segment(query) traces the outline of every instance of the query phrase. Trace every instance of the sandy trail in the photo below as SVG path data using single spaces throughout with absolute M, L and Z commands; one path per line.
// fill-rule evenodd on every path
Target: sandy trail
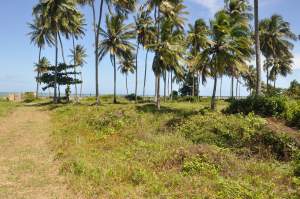
M 64 178 L 58 174 L 59 169 L 57 165 L 54 161 L 54 155 L 49 146 L 51 130 L 50 118 L 48 112 L 40 110 L 39 108 L 33 107 L 18 107 L 14 112 L 5 117 L 0 119 L 0 198 L 7 199 L 57 199 L 76 198 L 66 187 Z

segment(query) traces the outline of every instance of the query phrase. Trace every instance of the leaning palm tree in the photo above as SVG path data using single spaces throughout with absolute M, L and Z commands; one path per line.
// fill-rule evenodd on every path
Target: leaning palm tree
M 99 50 L 100 54 L 100 60 L 107 54 L 109 54 L 111 59 L 112 64 L 114 69 L 114 98 L 113 102 L 117 104 L 116 95 L 116 75 L 117 69 L 116 64 L 116 58 L 120 59 L 131 59 L 133 55 L 132 51 L 134 50 L 134 45 L 130 42 L 135 36 L 134 24 L 124 24 L 125 17 L 120 15 L 114 15 L 110 17 L 107 14 L 106 19 L 106 30 L 100 28 L 100 34 L 103 38 L 99 45 L 100 46 Z
M 58 63 L 58 41 L 60 33 L 64 33 L 65 35 L 68 30 L 68 26 L 69 27 L 74 23 L 76 23 L 75 18 L 71 16 L 77 16 L 81 14 L 76 8 L 74 1 L 68 0 L 43 0 L 38 3 L 33 9 L 33 13 L 36 18 L 43 20 L 45 25 L 54 39 L 55 53 L 55 63 L 54 98 L 54 102 L 57 103 L 58 101 L 57 93 L 57 89 L 59 90 L 57 82 L 58 69 L 57 71 Z
M 29 24 L 31 31 L 29 34 L 30 35 L 31 43 L 34 43 L 39 49 L 38 62 L 39 64 L 41 60 L 41 56 L 42 48 L 47 44 L 51 46 L 53 44 L 53 40 L 52 36 L 49 31 L 49 30 L 45 25 L 44 20 L 41 18 L 35 18 L 33 23 Z M 39 86 L 40 84 L 37 80 L 36 91 L 36 98 L 40 97 L 39 96 Z M 37 70 L 37 78 L 41 77 L 40 76 L 40 72 L 41 71 Z

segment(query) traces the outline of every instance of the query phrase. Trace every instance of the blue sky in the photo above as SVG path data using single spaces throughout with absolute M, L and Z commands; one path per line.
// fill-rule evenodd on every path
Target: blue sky
M 39 1 L 35 0 L 11 0 L 2 2 L 0 9 L 0 91 L 1 93 L 6 91 L 13 92 L 34 91 L 35 87 L 35 74 L 33 70 L 33 63 L 37 62 L 38 50 L 35 46 L 31 44 L 27 35 L 29 31 L 27 23 L 32 21 L 32 7 Z M 289 21 L 294 32 L 300 35 L 300 15 L 299 11 L 300 5 L 300 0 L 260 0 L 260 18 L 268 17 L 275 13 L 283 16 L 285 20 Z M 94 68 L 93 45 L 93 35 L 91 31 L 91 12 L 90 8 L 80 8 L 86 16 L 87 25 L 86 28 L 87 32 L 83 40 L 79 40 L 78 43 L 84 45 L 87 50 L 88 55 L 87 62 L 83 69 L 83 75 L 84 79 L 83 90 L 84 93 L 94 93 Z M 223 6 L 223 0 L 186 0 L 185 4 L 190 15 L 187 16 L 187 23 L 193 23 L 194 19 L 203 18 L 208 21 L 212 17 L 215 12 Z M 100 93 L 105 94 L 112 93 L 113 89 L 113 69 L 107 58 L 100 63 Z M 278 82 L 278 86 L 287 87 L 290 81 L 296 79 L 300 81 L 300 41 L 295 43 L 294 53 L 295 61 L 294 73 L 285 78 L 279 78 Z M 151 70 L 152 60 L 152 54 L 148 62 L 148 69 L 147 94 L 152 95 L 154 92 L 154 78 Z M 139 58 L 139 93 L 142 94 L 142 88 L 145 53 L 141 52 Z M 125 78 L 118 72 L 118 93 L 125 93 Z M 45 56 L 53 63 L 54 59 L 54 48 L 45 48 L 42 55 Z M 208 81 L 207 85 L 201 88 L 202 95 L 211 95 L 212 89 L 212 82 Z M 229 79 L 224 78 L 222 91 L 223 95 L 229 95 Z M 134 92 L 134 75 L 129 75 L 129 86 L 130 92 Z M 71 41 L 64 41 L 65 49 L 65 54 L 69 54 L 69 50 L 71 47 Z M 243 95 L 247 94 L 246 89 L 243 88 L 241 92 Z

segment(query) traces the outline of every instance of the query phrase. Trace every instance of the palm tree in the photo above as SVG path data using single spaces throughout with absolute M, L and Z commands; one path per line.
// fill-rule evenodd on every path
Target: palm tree
M 33 13 L 38 19 L 42 19 L 50 34 L 54 37 L 55 55 L 55 69 L 54 92 L 54 102 L 56 103 L 58 102 L 57 93 L 57 78 L 58 70 L 57 72 L 58 62 L 58 38 L 61 32 L 65 34 L 69 31 L 69 27 L 76 23 L 74 15 L 75 17 L 81 14 L 76 8 L 74 2 L 69 0 L 45 0 L 39 2 L 33 9 Z
M 224 73 L 226 68 L 232 65 L 240 67 L 245 66 L 247 61 L 249 61 L 251 54 L 251 39 L 248 30 L 242 28 L 238 25 L 236 26 L 231 23 L 231 18 L 226 11 L 222 10 L 215 15 L 215 19 L 211 23 L 211 35 L 212 39 L 210 47 L 204 50 L 202 54 L 202 61 L 210 65 L 210 72 L 214 80 L 214 84 L 212 97 L 211 104 L 211 109 L 214 110 L 216 109 L 216 96 L 217 80 L 220 75 Z
M 275 64 L 274 62 L 273 66 L 270 71 L 270 78 L 274 83 L 274 89 L 276 88 L 276 84 L 277 76 L 280 75 L 284 77 L 288 76 L 287 75 L 292 73 L 293 60 L 292 59 L 293 57 L 286 55 L 282 57 L 277 57 L 279 58 L 275 59 Z
M 291 30 L 290 24 L 283 19 L 282 16 L 274 15 L 269 18 L 262 20 L 259 25 L 260 35 L 261 40 L 260 42 L 261 50 L 266 59 L 264 67 L 267 73 L 267 90 L 268 92 L 269 79 L 271 75 L 268 70 L 271 69 L 272 73 L 272 79 L 276 79 L 277 74 L 281 74 L 284 76 L 289 72 L 291 67 L 293 55 L 292 54 L 293 45 L 292 41 L 296 40 L 297 37 Z
M 52 36 L 49 32 L 49 31 L 45 25 L 43 19 L 35 18 L 33 23 L 29 24 L 31 31 L 29 34 L 30 35 L 31 43 L 34 43 L 39 49 L 38 59 L 38 63 L 40 63 L 41 59 L 41 56 L 42 48 L 44 48 L 46 44 L 50 45 L 50 47 L 53 43 L 53 39 Z M 36 98 L 39 98 L 39 86 L 40 84 L 37 80 L 36 90 Z M 37 70 L 37 79 L 40 77 L 40 72 L 41 71 Z
M 256 71 L 257 76 L 256 91 L 256 95 L 261 95 L 261 64 L 260 49 L 260 45 L 259 28 L 259 13 L 258 6 L 259 8 L 258 0 L 254 0 L 254 12 L 255 30 L 255 43 L 256 61 L 256 67 L 257 73 Z
M 135 32 L 133 24 L 124 24 L 125 17 L 120 15 L 114 15 L 110 17 L 107 14 L 106 19 L 106 30 L 100 28 L 100 34 L 103 38 L 99 45 L 100 57 L 99 55 L 100 60 L 108 53 L 109 53 L 114 70 L 114 103 L 117 103 L 116 96 L 116 75 L 117 70 L 116 65 L 116 58 L 120 59 L 132 59 L 132 52 L 134 49 L 134 45 L 129 41 L 135 37 Z
M 125 80 L 126 92 L 127 96 L 129 94 L 128 89 L 128 73 L 134 73 L 134 67 L 135 69 L 134 60 L 133 58 L 128 58 L 126 59 L 121 59 L 120 64 L 119 62 L 120 67 L 119 65 L 119 69 L 123 75 L 124 74 L 125 74 L 126 82 Z
M 96 5 L 96 0 L 75 0 L 81 5 L 88 5 L 90 6 L 92 10 L 93 22 L 93 26 L 95 45 L 95 85 L 96 103 L 100 105 L 99 88 L 99 70 L 100 54 L 99 50 L 100 46 L 99 47 L 100 39 L 101 25 L 103 13 L 103 9 L 104 3 L 106 3 L 109 9 L 110 13 L 112 13 L 112 6 L 117 12 L 117 13 L 126 15 L 130 12 L 132 12 L 135 8 L 135 4 L 136 4 L 135 0 L 118 0 L 114 1 L 110 0 L 100 0 L 100 5 L 98 14 L 98 18 L 97 16 Z
M 76 68 L 78 66 L 83 67 L 83 66 L 86 62 L 85 60 L 87 56 L 86 51 L 86 49 L 81 45 L 76 45 L 75 48 L 71 49 L 71 55 L 72 61 L 74 64 L 74 78 L 77 79 L 76 76 L 77 73 Z M 82 83 L 81 83 L 80 92 L 80 97 L 82 93 Z M 81 74 L 81 82 L 82 82 L 82 71 Z M 77 94 L 76 92 L 76 96 L 77 98 Z M 75 85 L 77 85 L 76 83 Z M 77 87 L 76 88 L 77 90 Z
M 251 65 L 247 68 L 249 69 L 241 74 L 242 78 L 244 81 L 248 91 L 249 91 L 251 96 L 252 92 L 252 91 L 256 89 L 256 70 L 254 66 L 252 65 Z
M 40 58 L 38 63 L 35 64 L 35 71 L 37 72 L 38 76 L 36 78 L 37 81 L 40 85 L 40 79 L 41 75 L 49 71 L 48 70 L 48 69 L 50 66 L 51 65 L 49 61 L 46 57 L 41 57 L 43 58 Z

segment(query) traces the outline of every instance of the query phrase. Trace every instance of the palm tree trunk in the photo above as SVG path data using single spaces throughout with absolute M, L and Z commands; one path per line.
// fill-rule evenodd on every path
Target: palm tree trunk
M 164 102 L 166 102 L 166 93 L 167 87 L 166 89 L 167 83 L 166 85 L 167 76 L 166 78 L 167 73 L 165 69 L 163 77 L 164 81 Z
M 146 82 L 147 71 L 147 67 L 148 57 L 149 50 L 147 48 L 145 63 L 144 79 L 143 93 L 143 97 L 145 97 Z
M 256 93 L 257 95 L 261 95 L 261 65 L 260 48 L 259 30 L 259 19 L 258 0 L 254 0 L 254 5 L 255 29 L 255 44 L 256 58 L 256 62 L 257 78 Z
M 198 101 L 200 101 L 200 91 L 201 79 L 201 75 L 199 71 L 198 74 Z
M 216 97 L 217 83 L 217 78 L 218 80 L 216 73 L 214 77 L 214 82 L 213 93 L 211 101 L 211 110 L 216 110 Z
M 64 65 L 65 63 L 66 65 L 66 62 L 64 54 L 64 49 L 61 37 L 59 32 L 58 31 L 58 36 L 60 44 L 61 49 L 61 53 Z
M 82 97 L 83 81 L 82 71 L 80 74 L 81 81 L 80 88 L 80 97 Z
M 137 97 L 138 83 L 138 57 L 139 47 L 139 43 L 137 43 L 136 58 L 136 69 L 135 73 L 136 71 L 135 84 L 135 101 L 137 104 Z
M 126 91 L 127 95 L 129 95 L 128 88 L 128 74 L 126 72 Z
M 100 104 L 99 90 L 99 74 L 98 76 L 99 68 L 99 40 L 101 24 L 103 10 L 103 6 L 104 0 L 101 0 L 100 3 L 100 8 L 98 22 L 96 25 L 96 17 L 95 6 L 94 1 L 91 1 L 92 8 L 93 14 L 93 21 L 95 36 L 95 79 L 96 97 L 96 103 L 99 104 Z
M 36 99 L 40 98 L 39 97 L 39 89 L 40 81 L 39 83 L 40 74 L 40 70 L 38 67 L 37 72 L 37 80 L 36 84 L 37 82 L 36 89 Z M 39 53 L 38 62 L 40 63 L 41 58 L 41 54 L 42 48 L 40 45 L 39 49 Z
M 156 95 L 157 99 L 156 101 L 157 109 L 160 110 L 160 74 L 157 74 L 156 76 L 157 84 L 156 93 L 157 91 Z
M 167 95 L 169 98 L 170 92 L 170 74 L 168 70 L 167 75 L 168 76 L 167 83 Z
M 221 79 L 220 84 L 220 100 L 222 97 L 222 86 L 223 80 L 223 76 L 221 76 L 220 81 Z
M 54 103 L 57 103 L 58 102 L 57 95 L 57 76 L 58 70 L 57 72 L 58 62 L 58 35 L 56 32 L 55 37 L 55 68 L 54 83 Z
M 231 97 L 233 100 L 234 96 L 234 78 L 232 75 L 231 80 Z
M 269 90 L 269 68 L 267 65 L 266 69 L 267 75 L 266 73 L 267 85 L 267 89 L 266 87 L 267 91 L 268 94 Z
M 238 98 L 238 87 L 239 83 L 238 78 L 236 78 L 236 98 Z
M 171 79 L 170 85 L 171 83 L 170 87 L 171 93 L 171 100 L 173 100 L 173 72 L 172 69 L 170 73 L 172 73 L 169 75 L 171 75 L 170 79 Z
M 76 66 L 77 68 L 76 63 L 76 54 L 75 39 L 73 34 L 72 36 L 72 40 L 74 55 L 73 59 L 74 63 L 74 79 L 76 80 L 77 76 L 76 78 Z M 77 84 L 75 81 L 74 87 L 75 85 L 75 101 L 78 102 L 78 95 Z
M 192 78 L 193 83 L 192 84 L 192 95 L 194 98 L 195 94 L 195 76 L 193 71 L 192 74 L 193 77 Z
M 116 96 L 116 80 L 117 76 L 116 78 L 117 74 L 116 63 L 115 55 L 113 55 L 113 59 L 114 71 L 114 96 L 113 103 L 117 104 L 115 103 L 117 103 Z

